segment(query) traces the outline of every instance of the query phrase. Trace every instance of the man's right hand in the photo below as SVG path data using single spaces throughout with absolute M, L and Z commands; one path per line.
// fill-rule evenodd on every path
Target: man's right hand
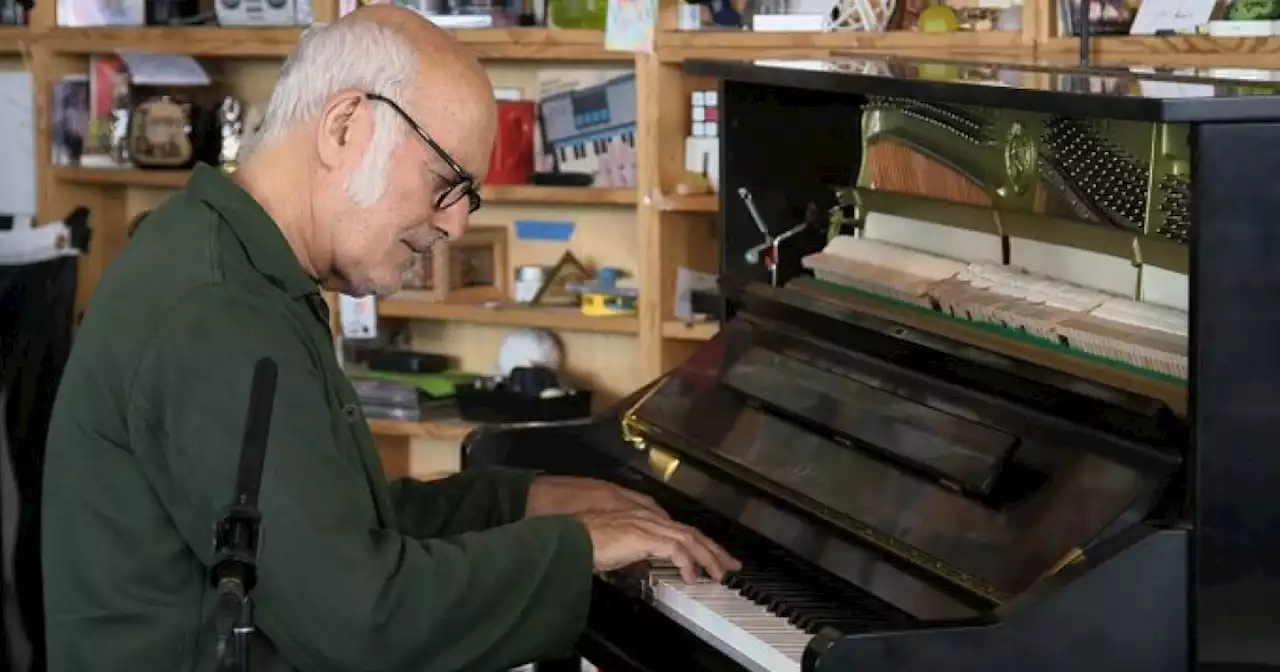
M 637 509 L 630 511 L 583 514 L 579 516 L 590 534 L 594 556 L 594 566 L 597 571 L 611 571 L 645 560 L 665 560 L 677 567 L 686 582 L 693 583 L 704 575 L 718 581 L 722 580 L 726 572 L 740 570 L 741 564 L 719 545 L 694 528 L 659 516 L 648 510 Z

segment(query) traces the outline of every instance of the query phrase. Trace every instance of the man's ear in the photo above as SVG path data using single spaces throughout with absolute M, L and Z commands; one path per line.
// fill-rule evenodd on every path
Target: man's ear
M 372 130 L 372 117 L 368 102 L 363 95 L 355 91 L 344 91 L 330 98 L 323 109 L 317 131 L 317 141 L 319 158 L 326 167 L 335 168 L 350 160 L 352 147 L 362 147 Z

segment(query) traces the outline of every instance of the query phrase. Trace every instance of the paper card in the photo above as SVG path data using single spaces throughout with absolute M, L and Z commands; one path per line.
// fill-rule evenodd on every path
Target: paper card
M 377 312 L 376 299 L 373 295 L 362 297 L 353 297 L 345 295 L 340 295 L 339 304 L 339 318 L 344 338 L 361 339 L 375 338 L 377 334 Z
M 117 54 L 127 67 L 131 83 L 140 86 L 207 86 L 211 84 L 211 79 L 208 73 L 195 58 L 186 55 L 174 54 L 160 54 L 140 52 L 118 51 Z
M 0 215 L 34 216 L 36 209 L 36 162 L 34 142 L 35 134 L 35 89 L 29 72 L 25 71 L 0 72 L 0 126 L 7 135 L 4 151 L 4 160 L 0 164 Z M 64 216 L 66 212 L 57 212 L 55 216 Z
M 624 51 L 650 53 L 654 53 L 654 35 L 657 12 L 657 0 L 608 0 L 605 47 L 611 51 Z
M 1130 27 L 1130 35 L 1154 35 L 1162 33 L 1179 33 L 1190 34 L 1195 32 L 1199 26 L 1207 23 L 1210 19 L 1216 4 L 1216 0 L 1162 0 L 1155 2 L 1142 2 Z

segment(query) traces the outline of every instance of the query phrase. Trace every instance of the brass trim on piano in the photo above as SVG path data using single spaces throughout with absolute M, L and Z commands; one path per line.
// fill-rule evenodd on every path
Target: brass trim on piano
M 647 441 L 641 434 L 641 430 L 637 422 L 634 418 L 634 411 L 642 405 L 659 390 L 668 378 L 664 376 L 653 383 L 647 392 L 622 414 L 621 421 L 621 433 L 624 440 L 638 451 L 647 450 Z
M 1067 553 L 1052 567 L 1039 578 L 1039 582 L 1045 580 L 1057 574 L 1067 567 L 1081 561 L 1085 558 L 1083 551 L 1079 548 L 1075 548 Z
M 859 521 L 841 516 L 840 525 L 859 539 L 914 566 L 986 599 L 998 606 L 1008 601 L 1011 596 L 988 583 L 948 565 L 936 558 L 875 529 Z M 639 449 L 649 449 L 649 465 L 664 482 L 669 481 L 679 467 L 679 459 L 669 452 L 680 452 L 665 446 L 661 448 L 649 448 L 649 442 L 640 435 L 648 429 L 649 424 L 637 417 L 637 411 L 666 381 L 665 377 L 636 403 L 622 413 L 621 425 L 624 438 Z M 663 468 L 659 469 L 654 457 L 655 452 L 659 454 L 658 461 L 665 457 L 674 462 L 660 462 Z
M 651 446 L 648 450 L 648 463 L 650 467 L 661 479 L 664 483 L 670 480 L 680 465 L 680 460 L 674 455 L 664 450 Z

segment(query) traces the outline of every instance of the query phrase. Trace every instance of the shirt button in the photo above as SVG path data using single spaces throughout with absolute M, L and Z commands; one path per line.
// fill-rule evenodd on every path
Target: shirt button
M 359 419 L 359 408 L 354 404 L 345 404 L 341 410 L 344 417 L 348 422 L 353 422 Z

